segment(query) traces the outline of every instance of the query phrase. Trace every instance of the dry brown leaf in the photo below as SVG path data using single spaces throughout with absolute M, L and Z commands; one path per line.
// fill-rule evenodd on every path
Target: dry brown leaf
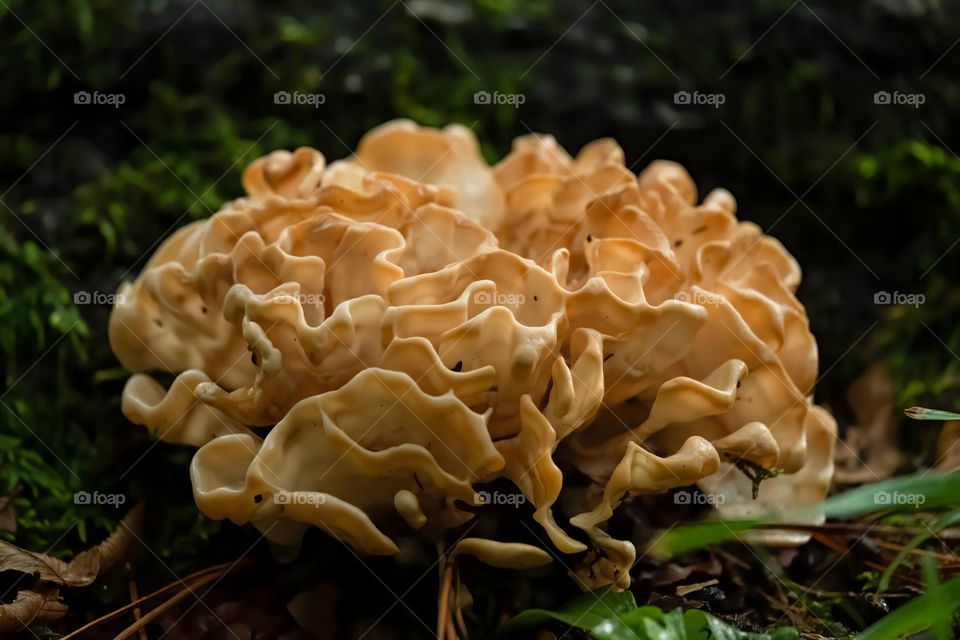
M 143 534 L 145 515 L 145 509 L 143 503 L 139 503 L 126 515 L 113 533 L 98 545 L 83 553 L 91 553 L 95 551 L 99 558 L 100 573 L 107 573 L 124 561 L 136 545 Z M 80 558 L 79 555 L 74 561 Z
M 86 561 L 71 571 L 68 564 L 56 558 L 22 549 L 4 541 L 0 541 L 0 570 L 7 571 L 16 571 L 35 576 L 42 580 L 62 585 L 77 586 L 82 586 L 90 583 L 95 576 L 95 571 L 91 577 Z
M 956 446 L 960 443 L 960 421 L 948 421 L 943 425 L 938 436 L 936 446 L 936 455 L 935 468 L 939 470 L 952 470 L 960 468 L 960 446 Z
M 287 610 L 300 628 L 309 633 L 322 637 L 328 634 L 333 634 L 336 627 L 334 609 L 341 596 L 341 589 L 334 584 L 324 582 L 315 587 L 299 592 L 287 605 Z
M 13 633 L 36 623 L 46 623 L 55 621 L 61 618 L 66 614 L 68 606 L 59 601 L 59 593 L 57 589 L 52 589 L 41 592 L 29 590 L 19 591 L 14 602 L 0 605 L 0 634 Z
M 702 582 L 686 585 L 681 585 L 676 587 L 676 595 L 679 597 L 684 597 L 691 593 L 698 591 L 704 588 L 718 584 L 717 578 Z
M 886 366 L 882 363 L 875 363 L 849 387 L 847 397 L 857 423 L 849 427 L 846 436 L 836 450 L 836 462 L 835 481 L 845 484 L 859 484 L 883 479 L 893 475 L 901 459 L 898 443 L 899 421 L 893 404 L 893 386 Z
M 686 579 L 694 573 L 703 573 L 710 576 L 717 577 L 722 573 L 722 566 L 716 556 L 712 555 L 705 561 L 686 565 L 682 565 L 675 563 L 669 563 L 662 568 L 655 576 L 653 583 L 656 586 L 663 586 L 672 585 Z
M 142 504 L 133 508 L 121 522 L 116 531 L 101 543 L 81 553 L 68 562 L 43 554 L 26 550 L 4 541 L 0 541 L 0 571 L 16 571 L 35 576 L 44 581 L 60 585 L 76 587 L 89 585 L 102 573 L 108 571 L 118 563 L 129 550 L 137 537 L 137 529 L 143 530 L 143 508 Z
M 18 486 L 10 495 L 0 498 L 0 530 L 8 531 L 14 534 L 17 530 L 16 511 L 14 504 L 14 499 L 21 488 Z

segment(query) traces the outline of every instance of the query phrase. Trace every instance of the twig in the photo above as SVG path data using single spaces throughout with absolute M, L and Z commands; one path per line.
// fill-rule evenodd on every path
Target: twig
M 812 537 L 826 546 L 840 553 L 846 553 L 848 549 L 831 538 L 823 534 L 814 532 Z M 861 559 L 864 565 L 869 568 L 883 572 L 887 568 L 882 564 L 865 559 Z M 923 583 L 908 576 L 897 573 L 897 575 L 902 581 L 923 587 Z
M 445 559 L 438 602 L 437 633 L 438 640 L 445 640 L 445 637 L 448 632 L 449 621 L 449 597 L 452 583 L 453 571 L 452 564 Z M 456 637 L 454 634 L 448 637 L 452 640 Z
M 925 530 L 919 527 L 872 525 L 868 523 L 826 523 L 818 525 L 814 524 L 786 523 L 765 523 L 756 525 L 758 529 L 776 529 L 797 530 L 807 532 L 844 533 L 855 534 L 861 534 L 868 530 L 878 534 L 901 535 L 915 534 Z
M 460 591 L 462 587 L 459 566 L 455 567 L 455 573 L 453 599 L 453 610 L 458 632 L 464 640 L 468 640 L 469 636 L 463 616 L 460 598 Z
M 135 602 L 139 599 L 138 590 L 133 571 L 132 566 L 130 562 L 126 562 L 125 566 L 128 576 L 128 586 L 131 603 Z M 139 621 L 142 615 L 139 604 L 132 609 L 134 621 Z M 145 628 L 141 628 L 139 632 L 139 640 L 149 640 Z
M 724 557 L 727 561 L 738 566 L 743 569 L 747 570 L 751 569 L 751 565 L 746 562 L 740 558 L 733 554 L 728 552 L 721 548 L 717 548 L 715 551 L 720 555 Z
M 910 549 L 911 554 L 923 556 L 932 557 L 943 563 L 951 565 L 956 565 L 960 564 L 960 557 L 954 554 L 945 554 L 923 549 Z M 899 544 L 882 540 L 874 540 L 874 543 L 879 547 L 899 552 L 904 549 L 904 545 Z
M 171 591 L 200 577 L 213 572 L 219 572 L 218 576 L 232 566 L 241 567 L 250 563 L 250 559 L 245 559 L 238 562 L 229 562 L 216 565 L 197 571 L 180 580 L 171 583 L 147 595 L 89 622 L 59 640 L 72 640 L 95 626 L 116 618 L 146 602 Z
M 139 620 L 129 626 L 118 634 L 114 640 L 125 640 L 131 636 L 150 622 L 157 618 L 189 595 L 194 594 L 196 589 L 224 575 L 226 571 L 217 575 L 216 573 L 207 575 L 200 578 L 191 585 L 186 587 L 145 615 Z

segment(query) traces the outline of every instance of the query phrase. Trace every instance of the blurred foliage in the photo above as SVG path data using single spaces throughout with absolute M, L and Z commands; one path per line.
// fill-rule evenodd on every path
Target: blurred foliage
M 157 243 L 187 221 L 204 217 L 240 193 L 239 174 L 248 162 L 269 150 L 310 144 L 332 159 L 347 155 L 364 131 L 389 118 L 408 117 L 433 126 L 460 121 L 475 130 L 490 161 L 505 154 L 513 137 L 533 131 L 551 132 L 571 151 L 600 136 L 616 136 L 637 168 L 659 156 L 685 163 L 703 191 L 725 185 L 738 197 L 742 218 L 754 221 L 780 239 L 805 267 L 801 292 L 820 343 L 823 372 L 818 395 L 844 418 L 843 391 L 869 362 L 882 357 L 891 363 L 901 403 L 958 409 L 959 292 L 953 277 L 960 267 L 960 168 L 955 111 L 960 101 L 957 3 L 935 0 L 879 0 L 847 2 L 773 0 L 657 3 L 494 0 L 405 0 L 313 4 L 243 0 L 8 0 L 0 5 L 0 73 L 6 82 L 0 105 L 7 126 L 0 132 L 0 366 L 4 380 L 0 424 L 0 494 L 14 495 L 19 529 L 1 534 L 24 546 L 65 554 L 103 536 L 124 510 L 72 503 L 75 490 L 115 492 L 153 504 L 148 540 L 158 556 L 178 570 L 242 552 L 252 540 L 250 532 L 205 521 L 194 510 L 186 472 L 190 451 L 154 443 L 119 414 L 119 397 L 124 377 L 106 343 L 107 304 L 73 304 L 77 293 L 108 295 L 138 272 Z M 916 308 L 878 306 L 872 301 L 878 291 L 924 293 L 927 302 Z M 720 108 L 676 105 L 672 96 L 679 90 L 724 93 Z M 274 104 L 276 91 L 323 92 L 322 107 Z M 874 92 L 923 93 L 923 106 L 875 105 Z M 525 94 L 523 106 L 474 104 L 477 91 Z M 122 106 L 74 104 L 77 91 L 124 94 Z
M 911 291 L 924 294 L 923 304 L 893 307 L 886 316 L 886 324 L 876 340 L 877 351 L 890 360 L 901 407 L 932 403 L 945 409 L 960 407 L 960 360 L 956 355 L 960 348 L 960 292 L 954 278 L 960 259 L 953 251 L 960 236 L 960 159 L 941 146 L 913 140 L 899 143 L 873 153 L 864 153 L 856 161 L 861 178 L 856 193 L 858 204 L 867 210 L 898 212 L 908 226 L 919 224 L 919 228 L 902 238 L 904 243 L 891 258 L 891 264 L 912 275 L 919 271 Z
M 667 612 L 653 606 L 638 607 L 633 594 L 628 591 L 616 592 L 608 587 L 582 594 L 556 611 L 529 609 L 508 620 L 499 631 L 497 638 L 510 637 L 526 637 L 517 634 L 554 621 L 587 631 L 597 640 L 710 640 L 716 638 L 724 640 L 796 640 L 800 637 L 794 628 L 782 627 L 767 633 L 756 633 L 743 632 L 700 610 L 683 611 L 679 608 Z

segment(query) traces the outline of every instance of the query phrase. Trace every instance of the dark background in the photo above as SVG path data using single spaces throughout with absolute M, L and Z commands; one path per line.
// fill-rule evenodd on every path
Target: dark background
M 490 162 L 505 155 L 513 138 L 533 131 L 553 134 L 572 153 L 594 137 L 615 136 L 637 170 L 658 157 L 686 165 L 702 192 L 723 185 L 737 196 L 740 218 L 756 222 L 785 244 L 805 270 L 800 294 L 820 343 L 822 378 L 816 395 L 846 423 L 845 389 L 870 363 L 881 360 L 890 364 L 899 403 L 957 409 L 960 291 L 955 283 L 960 252 L 960 161 L 955 154 L 960 98 L 960 5 L 937 0 L 690 2 L 494 0 L 386 2 L 7 0 L 0 4 L 0 201 L 0 366 L 4 382 L 0 411 L 0 499 L 0 529 L 15 512 L 18 529 L 0 534 L 22 546 L 66 556 L 103 537 L 124 510 L 76 506 L 71 495 L 78 490 L 116 491 L 149 502 L 151 561 L 178 573 L 237 555 L 255 539 L 249 531 L 206 521 L 193 509 L 186 470 L 191 452 L 153 443 L 118 411 L 124 378 L 106 343 L 107 304 L 73 304 L 78 292 L 109 294 L 139 271 L 158 239 L 240 195 L 239 172 L 252 160 L 273 148 L 317 147 L 331 160 L 347 156 L 364 131 L 388 119 L 404 116 L 434 127 L 458 121 L 474 129 Z M 925 303 L 915 308 L 873 304 L 876 292 L 924 293 Z M 723 94 L 720 108 L 675 104 L 674 93 L 680 91 Z M 324 93 L 324 105 L 276 105 L 276 91 Z M 77 91 L 123 94 L 121 107 L 74 104 Z M 474 104 L 475 91 L 523 94 L 520 106 Z M 877 91 L 922 95 L 923 105 L 875 104 Z M 926 435 L 905 441 L 921 465 L 930 462 Z M 108 589 L 95 597 L 108 603 L 119 596 Z M 157 585 L 171 579 L 157 568 Z

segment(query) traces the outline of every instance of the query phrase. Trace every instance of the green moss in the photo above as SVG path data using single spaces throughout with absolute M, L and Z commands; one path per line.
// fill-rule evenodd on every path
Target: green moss
M 960 294 L 956 282 L 960 252 L 960 162 L 947 146 L 957 147 L 957 54 L 934 63 L 953 43 L 957 20 L 936 3 L 920 3 L 920 15 L 899 15 L 885 3 L 807 3 L 838 37 L 802 7 L 785 0 L 758 3 L 748 11 L 721 3 L 639 4 L 623 0 L 580 6 L 542 1 L 326 3 L 321 10 L 290 0 L 264 4 L 245 0 L 188 5 L 107 0 L 9 0 L 0 7 L 0 72 L 5 80 L 0 104 L 7 127 L 0 135 L 5 208 L 0 210 L 0 367 L 5 385 L 0 408 L 0 493 L 15 493 L 19 530 L 2 535 L 25 547 L 68 553 L 109 530 L 121 515 L 114 510 L 73 504 L 77 490 L 119 491 L 132 500 L 144 498 L 156 520 L 149 540 L 160 556 L 188 568 L 250 544 L 245 531 L 207 521 L 196 514 L 186 473 L 190 451 L 153 442 L 119 414 L 119 396 L 126 375 L 110 353 L 106 335 L 107 305 L 73 305 L 77 292 L 109 293 L 137 273 L 159 239 L 240 195 L 240 174 L 247 162 L 271 149 L 313 145 L 332 159 L 346 156 L 366 129 L 397 116 L 437 126 L 458 121 L 474 128 L 491 162 L 506 153 L 513 138 L 533 130 L 553 133 L 571 152 L 598 136 L 614 136 L 624 145 L 628 163 L 666 157 L 686 164 L 703 190 L 726 185 L 738 197 L 742 217 L 774 231 L 805 268 L 800 296 L 809 311 L 826 375 L 816 391 L 844 421 L 844 391 L 874 359 L 889 361 L 899 403 L 960 410 Z M 928 99 L 921 111 L 878 107 L 871 99 L 877 83 L 864 64 L 903 91 L 922 90 Z M 726 94 L 720 110 L 680 109 L 671 99 L 679 88 Z M 327 100 L 321 108 L 279 108 L 271 98 L 279 90 L 323 91 Z M 124 93 L 128 102 L 116 111 L 74 105 L 78 90 Z M 927 302 L 916 308 L 872 305 L 877 290 L 923 293 Z M 476 91 L 525 94 L 523 107 L 475 105 Z M 931 439 L 909 429 L 907 445 L 916 453 L 927 454 Z M 847 349 L 876 322 L 880 322 L 850 354 Z

